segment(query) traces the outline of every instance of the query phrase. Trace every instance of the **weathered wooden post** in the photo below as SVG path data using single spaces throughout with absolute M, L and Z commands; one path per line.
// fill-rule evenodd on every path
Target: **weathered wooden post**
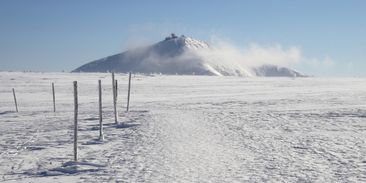
M 15 90 L 16 89 L 12 88 L 14 100 L 15 104 L 16 112 L 18 112 L 17 100 L 16 99 Z
M 77 162 L 77 147 L 78 137 L 77 139 L 78 133 L 78 102 L 77 85 L 77 81 L 75 81 L 73 82 L 74 90 L 74 161 Z
M 102 115 L 102 93 L 101 80 L 98 80 L 99 92 L 99 140 L 102 140 L 100 141 L 104 140 L 103 130 Z
M 115 80 L 115 84 L 116 96 L 116 100 L 118 103 L 118 80 Z
M 115 81 L 114 72 L 112 72 L 112 82 L 113 98 L 113 102 L 114 112 L 115 122 L 117 125 L 118 121 L 118 114 L 116 104 L 117 106 L 116 101 L 116 90 Z
M 54 83 L 52 83 L 52 87 L 53 99 L 53 107 L 55 113 L 56 111 L 55 98 L 55 94 Z
M 129 105 L 130 99 L 130 95 L 131 81 L 131 72 L 129 72 L 129 77 L 128 90 L 127 105 L 127 113 L 129 110 Z

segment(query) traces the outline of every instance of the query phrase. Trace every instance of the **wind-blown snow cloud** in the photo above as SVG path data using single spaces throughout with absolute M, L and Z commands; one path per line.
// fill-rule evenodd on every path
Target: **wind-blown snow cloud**
M 323 59 L 315 58 L 310 58 L 305 56 L 300 48 L 295 46 L 285 47 L 278 43 L 274 44 L 261 45 L 256 43 L 252 43 L 245 47 L 239 47 L 229 42 L 216 38 L 210 44 L 210 49 L 205 50 L 201 50 L 197 53 L 203 57 L 217 64 L 222 63 L 233 65 L 237 65 L 244 68 L 248 68 L 257 67 L 263 65 L 276 65 L 284 67 L 296 68 L 300 68 L 304 67 L 309 68 L 314 68 L 311 70 L 326 70 L 330 68 L 334 67 L 335 63 L 329 56 L 325 56 Z
M 251 44 L 245 48 L 240 48 L 233 45 L 227 42 L 215 42 L 211 44 L 211 49 L 198 51 L 200 55 L 206 58 L 210 58 L 211 60 L 215 60 L 219 62 L 223 62 L 240 65 L 246 67 L 253 67 L 267 64 L 270 65 L 288 66 L 292 66 L 300 62 L 303 58 L 301 50 L 296 47 L 283 48 L 280 44 L 268 45 L 264 46 L 257 44 Z
M 270 64 L 282 66 L 291 66 L 299 62 L 302 57 L 302 55 L 301 50 L 296 47 L 284 48 L 280 45 L 279 44 L 267 46 L 262 46 L 255 44 L 251 44 L 248 49 L 247 47 L 243 52 L 244 61 L 248 62 L 248 64 L 256 66 L 266 64 Z

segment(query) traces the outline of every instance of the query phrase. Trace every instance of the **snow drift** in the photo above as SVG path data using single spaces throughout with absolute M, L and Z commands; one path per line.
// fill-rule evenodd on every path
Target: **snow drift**
M 197 40 L 183 35 L 179 37 L 173 34 L 164 40 L 152 45 L 133 49 L 114 55 L 90 62 L 74 70 L 73 72 L 132 72 L 149 74 L 154 73 L 188 75 L 205 75 L 228 76 L 244 76 L 248 77 L 255 76 L 297 77 L 303 77 L 304 75 L 296 71 L 289 68 L 272 64 L 262 63 L 258 62 L 254 64 L 248 64 L 242 56 L 237 57 L 231 56 L 236 54 L 228 54 L 223 48 L 212 47 L 204 41 Z M 296 57 L 296 51 L 293 55 Z

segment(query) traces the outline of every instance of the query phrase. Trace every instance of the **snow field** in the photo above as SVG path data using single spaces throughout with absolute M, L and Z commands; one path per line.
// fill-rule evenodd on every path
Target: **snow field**
M 119 83 L 118 102 L 120 126 L 114 125 L 110 74 L 84 73 L 30 73 L 0 72 L 0 181 L 9 182 L 201 182 L 366 182 L 366 79 L 356 78 L 257 78 L 202 76 L 147 76 L 135 75 L 132 80 L 130 113 L 125 113 L 128 75 L 122 74 L 115 75 Z M 78 81 L 79 105 L 79 161 L 88 163 L 77 165 L 67 163 L 73 159 L 73 91 L 72 84 L 74 80 Z M 105 142 L 98 144 L 98 79 L 102 79 Z M 55 83 L 57 113 L 53 112 L 51 82 Z M 11 88 L 15 88 L 20 112 L 15 114 Z

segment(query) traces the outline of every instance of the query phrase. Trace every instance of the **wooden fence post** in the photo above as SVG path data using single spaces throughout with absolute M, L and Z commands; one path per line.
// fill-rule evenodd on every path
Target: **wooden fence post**
M 129 72 L 129 77 L 128 90 L 127 105 L 127 113 L 129 110 L 130 96 L 131 81 L 131 72 Z
M 102 93 L 101 80 L 98 80 L 99 92 L 99 140 L 104 140 L 103 129 L 102 114 Z
M 53 107 L 55 113 L 56 111 L 55 98 L 55 94 L 54 83 L 52 83 L 52 87 L 53 99 Z
M 115 81 L 114 72 L 112 72 L 112 84 L 113 98 L 113 102 L 114 114 L 115 122 L 117 125 L 118 121 L 118 113 L 116 105 L 117 105 L 116 102 L 116 90 Z
M 77 162 L 77 147 L 78 137 L 77 139 L 78 133 L 78 102 L 77 85 L 77 81 L 75 81 L 73 82 L 74 90 L 74 161 Z
M 17 99 L 16 100 L 15 90 L 16 89 L 12 88 L 14 100 L 15 104 L 16 112 L 18 112 Z
M 116 96 L 116 101 L 118 101 L 118 80 L 115 80 L 115 86 L 116 94 L 115 92 Z

